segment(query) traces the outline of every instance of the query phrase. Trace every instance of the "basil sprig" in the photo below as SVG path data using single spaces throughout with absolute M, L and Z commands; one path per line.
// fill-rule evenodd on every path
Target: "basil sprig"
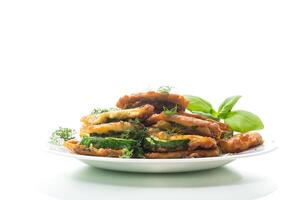
M 234 106 L 241 97 L 242 96 L 232 96 L 227 98 L 223 101 L 223 102 L 219 107 L 218 112 L 218 116 L 221 118 L 226 118 L 227 114 L 231 111 Z
M 232 111 L 233 108 L 238 101 L 242 96 L 232 96 L 225 99 L 219 107 L 217 112 L 215 111 L 210 103 L 202 98 L 194 96 L 188 95 L 184 96 L 189 100 L 189 104 L 187 109 L 194 113 L 197 113 L 218 121 L 222 119 L 227 124 L 228 124 L 231 130 L 239 132 L 247 132 L 249 131 L 263 129 L 264 127 L 263 123 L 260 118 L 256 115 L 252 113 L 247 111 L 241 110 Z
M 197 111 L 205 113 L 207 113 L 211 114 L 215 112 L 211 104 L 207 101 L 199 97 L 194 96 L 190 95 L 185 95 L 185 96 L 189 101 L 188 109 L 193 111 Z

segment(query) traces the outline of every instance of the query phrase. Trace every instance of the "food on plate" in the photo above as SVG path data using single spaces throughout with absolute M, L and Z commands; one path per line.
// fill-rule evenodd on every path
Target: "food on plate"
M 218 148 L 210 150 L 211 149 L 206 150 L 202 150 L 184 151 L 166 152 L 167 153 L 153 152 L 145 153 L 145 157 L 148 158 L 157 159 L 161 159 L 180 158 L 194 158 L 205 157 L 209 157 L 218 156 L 220 152 Z
M 134 108 L 147 104 L 153 105 L 155 109 L 155 112 L 158 113 L 164 110 L 164 108 L 170 109 L 174 108 L 178 111 L 184 111 L 188 105 L 188 100 L 184 97 L 180 95 L 167 93 L 163 93 L 154 91 L 149 91 L 149 92 L 133 94 L 131 95 L 126 95 L 120 98 L 117 103 L 117 107 L 123 109 Z
M 99 114 L 94 114 L 82 117 L 81 121 L 86 124 L 94 124 L 92 125 L 100 124 L 108 122 L 112 122 L 117 120 L 128 119 L 133 119 L 138 118 L 143 119 L 148 117 L 152 115 L 153 113 L 154 107 L 150 105 L 147 104 L 140 107 L 135 108 L 131 109 L 115 110 L 111 111 L 103 112 Z
M 209 102 L 199 97 L 193 96 L 186 96 L 170 93 L 170 88 L 166 86 L 156 91 L 152 91 L 127 95 L 120 98 L 116 104 L 118 108 L 104 109 L 95 109 L 88 115 L 81 117 L 82 125 L 80 129 L 80 133 L 75 137 L 73 129 L 61 128 L 53 133 L 51 137 L 51 143 L 57 143 L 62 144 L 70 151 L 76 154 L 105 157 L 134 158 L 160 159 L 183 158 L 195 158 L 219 156 L 228 153 L 238 153 L 263 144 L 263 140 L 260 134 L 252 131 L 262 129 L 263 125 L 259 117 L 252 113 L 240 110 L 232 111 L 233 107 L 240 98 L 240 96 L 233 96 L 226 99 L 220 106 L 218 111 L 214 110 Z
M 213 122 L 218 124 L 221 130 L 224 131 L 229 131 L 230 129 L 228 125 L 219 121 L 213 120 L 209 118 L 199 114 L 188 113 L 186 112 L 181 112 L 180 115 L 181 115 L 189 117 L 196 118 L 204 120 Z
M 242 133 L 234 135 L 234 136 L 229 139 L 223 139 L 218 141 L 218 144 L 223 153 L 236 153 L 244 151 L 250 148 L 255 147 L 263 143 L 263 140 L 260 134 L 258 133 L 252 132 L 248 132 L 250 133 Z
M 81 127 L 80 132 L 80 136 L 82 137 L 88 135 L 110 135 L 118 133 L 121 133 L 125 131 L 130 131 L 135 129 L 136 128 L 136 124 L 130 122 L 122 121 L 118 121 L 120 122 L 115 122 L 100 124 L 97 125 L 85 124 Z
M 221 135 L 221 131 L 222 131 L 218 123 L 214 121 L 210 120 L 205 120 L 193 117 L 186 116 L 178 114 L 170 115 L 167 114 L 163 112 L 162 113 L 153 115 L 145 121 L 149 124 L 159 123 L 157 122 L 163 121 L 172 123 L 171 127 L 175 127 L 179 125 L 182 132 L 183 131 L 187 131 L 191 133 L 200 135 L 207 136 L 219 139 Z
M 64 143 L 64 146 L 67 148 L 71 151 L 78 154 L 85 155 L 95 156 L 110 157 L 121 157 L 126 154 L 126 150 L 124 149 L 120 149 L 102 148 L 97 148 L 92 146 L 88 147 L 85 145 L 81 145 L 78 141 L 74 140 L 69 140 Z

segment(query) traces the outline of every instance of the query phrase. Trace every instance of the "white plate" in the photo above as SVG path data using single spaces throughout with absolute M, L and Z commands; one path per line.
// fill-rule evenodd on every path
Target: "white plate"
M 48 145 L 47 151 L 59 155 L 68 157 L 72 157 L 81 161 L 91 166 L 99 168 L 111 170 L 131 172 L 152 173 L 162 173 L 185 172 L 203 170 L 210 169 L 222 166 L 231 162 L 236 159 L 241 158 L 261 155 L 272 151 L 276 149 L 277 147 L 274 141 L 267 142 L 262 145 L 244 152 L 233 154 L 225 154 L 217 157 L 195 158 L 169 159 L 144 159 L 122 158 L 118 158 L 100 157 L 80 155 L 71 153 L 66 149 L 62 147 L 58 147 L 53 145 Z

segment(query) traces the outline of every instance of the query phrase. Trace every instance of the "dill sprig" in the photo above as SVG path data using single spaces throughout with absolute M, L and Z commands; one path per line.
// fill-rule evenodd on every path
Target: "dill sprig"
M 94 108 L 91 112 L 90 114 L 100 114 L 105 112 L 116 111 L 119 109 L 115 108 Z
M 177 106 L 173 107 L 174 108 L 168 109 L 168 108 L 164 106 L 163 109 L 163 113 L 169 116 L 173 115 L 177 113 Z
M 233 131 L 230 130 L 228 131 L 223 132 L 222 140 L 223 139 L 230 139 L 233 135 Z
M 141 126 L 142 129 L 127 130 L 122 132 L 120 136 L 121 138 L 126 139 L 132 139 L 140 141 L 144 139 L 147 131 L 147 128 L 146 127 L 142 128 Z
M 119 157 L 122 158 L 129 158 L 133 157 L 134 150 L 132 149 L 124 148 L 123 151 L 123 155 Z
M 167 94 L 169 94 L 173 87 L 169 86 L 161 86 L 156 90 L 160 93 Z
M 141 125 L 141 120 L 139 118 L 133 118 L 135 119 L 130 119 L 127 121 L 135 124 Z
M 63 145 L 64 141 L 65 141 L 75 138 L 74 135 L 75 137 L 76 131 L 74 129 L 59 127 L 58 129 L 53 132 L 50 138 L 49 144 L 50 143 L 56 145 Z

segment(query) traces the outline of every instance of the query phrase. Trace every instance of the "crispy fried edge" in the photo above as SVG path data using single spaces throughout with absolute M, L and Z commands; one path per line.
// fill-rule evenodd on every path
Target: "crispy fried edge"
M 173 103 L 180 106 L 181 108 L 181 110 L 185 110 L 189 103 L 189 101 L 183 96 L 175 94 L 161 93 L 153 91 L 149 91 L 144 93 L 139 93 L 130 95 L 126 95 L 120 98 L 117 103 L 116 106 L 120 108 L 128 108 L 132 104 L 135 102 L 142 100 L 147 100 L 156 101 L 154 100 L 161 101 L 165 101 Z
M 64 146 L 72 152 L 77 154 L 93 156 L 108 157 L 119 157 L 123 155 L 124 153 L 125 152 L 121 149 L 115 150 L 117 149 L 112 149 L 106 148 L 108 149 L 103 148 L 99 148 L 99 149 L 92 147 L 87 147 L 83 145 L 80 145 L 78 141 L 76 140 L 69 140 L 64 142 Z
M 186 134 L 170 135 L 168 134 L 164 131 L 154 131 L 156 130 L 148 132 L 148 134 L 156 137 L 160 139 L 167 140 L 174 140 L 189 139 L 190 141 L 188 145 L 188 150 L 194 150 L 199 148 L 202 149 L 213 149 L 217 147 L 217 143 L 216 140 L 210 137 L 201 136 L 197 135 L 184 135 Z
M 220 137 L 222 132 L 219 125 L 217 123 L 210 121 L 204 120 L 197 118 L 180 115 L 177 114 L 169 116 L 163 113 L 159 113 L 161 114 L 154 114 L 146 120 L 147 125 L 148 124 L 153 124 L 161 120 L 172 122 L 179 124 L 183 126 L 190 127 L 197 126 L 195 133 L 198 132 L 200 133 L 200 135 L 211 137 L 219 139 Z
M 98 135 L 105 134 L 111 132 L 120 132 L 128 130 L 131 130 L 135 128 L 135 126 L 133 123 L 121 121 L 119 122 L 113 122 L 104 124 L 96 125 L 83 125 L 80 130 L 80 136 L 82 137 L 90 134 L 91 133 L 100 134 Z
M 213 122 L 217 123 L 220 127 L 220 128 L 222 131 L 226 131 L 230 130 L 229 126 L 227 124 L 217 121 L 214 120 L 199 114 L 190 113 L 184 112 L 180 112 L 179 115 L 188 116 L 188 117 L 192 117 L 204 120 Z
M 216 140 L 210 137 L 201 136 L 197 135 L 174 135 L 169 137 L 170 140 L 185 139 L 189 139 L 190 141 L 188 145 L 189 147 L 188 151 L 189 150 L 195 150 L 200 148 L 201 149 L 213 149 L 217 148 L 217 144 Z
M 242 133 L 234 135 L 232 138 L 226 140 L 224 139 L 218 141 L 218 145 L 223 153 L 236 153 L 244 151 L 257 146 L 263 144 L 263 140 L 261 135 L 259 133 L 253 132 L 249 132 L 247 133 Z
M 181 158 L 192 158 L 207 157 L 211 157 L 218 156 L 220 153 L 219 149 L 217 148 L 213 149 L 205 149 L 207 150 L 201 149 L 202 150 L 184 151 L 167 152 L 163 153 L 155 152 L 146 153 L 144 154 L 146 158 L 153 159 L 162 159 Z
M 120 120 L 137 118 L 142 119 L 146 118 L 153 114 L 154 110 L 154 108 L 152 105 L 146 104 L 146 105 L 136 108 L 119 110 L 117 111 L 112 111 L 106 112 L 99 114 L 94 114 L 82 117 L 81 120 L 84 124 L 92 124 L 94 125 L 104 123 L 109 119 L 120 119 Z M 117 117 L 119 116 L 115 116 L 119 114 L 121 116 Z M 127 117 L 126 115 L 127 113 Z

